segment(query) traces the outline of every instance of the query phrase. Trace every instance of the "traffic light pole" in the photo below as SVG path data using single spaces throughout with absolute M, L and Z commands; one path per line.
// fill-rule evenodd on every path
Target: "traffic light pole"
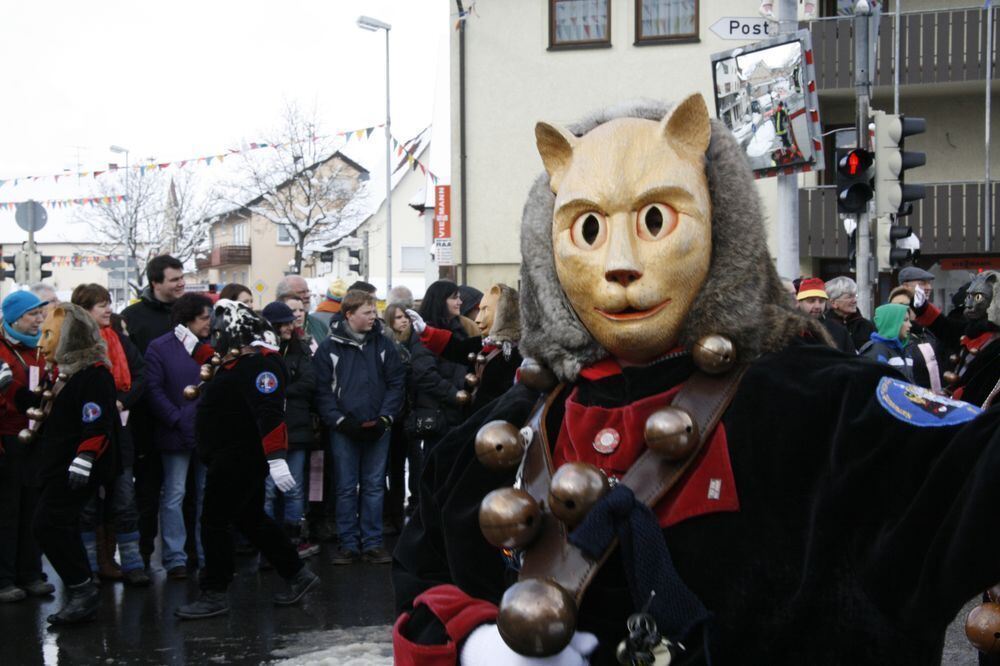
M 799 220 L 798 173 L 788 175 L 782 174 L 777 175 L 777 217 L 778 221 L 777 248 L 777 267 L 779 274 L 792 278 L 801 274 L 799 251 Z M 779 0 L 775 2 L 780 34 L 794 33 L 797 29 L 797 0 Z
M 870 151 L 872 148 L 868 128 L 870 104 L 870 15 L 855 14 L 854 27 L 855 65 L 854 78 L 857 106 L 856 130 L 857 134 L 857 148 Z M 872 235 L 871 231 L 872 209 L 873 203 L 869 202 L 867 211 L 858 214 L 856 252 L 856 280 L 858 287 L 857 303 L 862 316 L 870 317 L 873 309 Z

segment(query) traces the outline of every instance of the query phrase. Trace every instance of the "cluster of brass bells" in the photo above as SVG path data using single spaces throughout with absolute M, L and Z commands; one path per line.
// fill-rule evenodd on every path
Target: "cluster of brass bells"
M 224 361 L 217 353 L 210 358 L 209 362 L 202 365 L 199 370 L 200 384 L 196 385 L 188 385 L 183 390 L 183 395 L 185 399 L 190 401 L 198 398 L 201 393 L 201 386 L 211 380 Z M 234 358 L 240 354 L 240 349 L 234 348 L 229 351 L 229 357 Z
M 1000 654 L 1000 602 L 1000 585 L 990 588 L 987 592 L 987 601 L 972 609 L 966 619 L 965 626 L 965 632 L 968 640 L 978 650 L 986 654 Z
M 25 411 L 25 415 L 35 423 L 33 428 L 25 428 L 19 431 L 17 436 L 20 444 L 26 445 L 31 443 L 34 439 L 35 435 L 35 431 L 47 415 L 45 409 L 46 404 L 53 400 L 54 394 L 51 388 L 39 383 L 32 391 L 36 395 L 41 396 L 41 405 L 38 407 L 30 407 Z

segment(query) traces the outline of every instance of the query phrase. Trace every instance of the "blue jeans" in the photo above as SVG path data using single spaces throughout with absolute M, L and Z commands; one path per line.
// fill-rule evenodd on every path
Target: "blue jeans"
M 106 501 L 110 500 L 110 512 L 115 534 L 125 534 L 137 531 L 138 513 L 135 497 L 133 471 L 132 467 L 125 467 L 112 484 L 105 487 L 108 492 Z M 98 514 L 102 508 L 96 489 L 80 515 L 81 532 L 94 531 L 98 525 L 104 523 L 103 517 Z
M 331 433 L 331 452 L 334 462 L 334 471 L 336 499 L 336 522 L 341 545 L 345 549 L 355 551 L 367 551 L 382 545 L 382 515 L 385 487 L 385 477 L 390 438 L 388 430 L 377 442 L 360 442 L 353 440 L 338 432 Z
M 286 459 L 289 469 L 296 483 L 296 487 L 286 493 L 280 493 L 270 475 L 265 479 L 265 495 L 264 510 L 267 515 L 276 520 L 274 508 L 276 498 L 281 495 L 283 499 L 283 523 L 298 526 L 303 518 L 306 493 L 306 479 L 305 471 L 309 455 L 309 451 L 302 449 L 288 449 Z
M 195 535 L 199 566 L 203 566 L 204 558 L 201 540 L 200 527 L 205 481 L 205 468 L 197 459 L 193 451 L 162 451 L 161 455 L 164 473 L 160 506 L 161 537 L 163 542 L 162 563 L 166 570 L 187 565 L 185 546 L 187 535 L 182 510 L 189 464 L 195 464 L 197 496 L 196 501 L 196 518 L 198 527 Z

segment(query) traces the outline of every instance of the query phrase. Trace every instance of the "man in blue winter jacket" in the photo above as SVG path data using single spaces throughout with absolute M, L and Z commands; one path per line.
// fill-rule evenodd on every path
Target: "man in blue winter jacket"
M 382 518 L 385 477 L 391 426 L 402 405 L 405 380 L 405 369 L 393 345 L 383 334 L 377 316 L 374 295 L 353 289 L 344 296 L 341 306 L 342 319 L 332 323 L 330 335 L 319 346 L 313 358 L 317 388 L 317 405 L 320 415 L 331 430 L 330 448 L 335 464 L 336 522 L 341 546 L 332 560 L 336 564 L 350 564 L 363 556 L 366 561 L 378 564 L 391 563 L 391 556 L 382 544 Z

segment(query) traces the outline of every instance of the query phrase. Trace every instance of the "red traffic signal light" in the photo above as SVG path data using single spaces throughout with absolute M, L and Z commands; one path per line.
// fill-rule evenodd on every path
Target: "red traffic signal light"
M 870 152 L 859 149 L 852 149 L 840 158 L 838 165 L 838 169 L 842 175 L 853 178 L 864 176 L 871 167 L 873 163 L 873 156 Z
M 868 202 L 873 198 L 873 190 L 871 182 L 874 159 L 872 152 L 861 149 L 852 149 L 848 150 L 838 149 L 837 154 L 837 172 L 836 177 L 838 212 L 845 214 L 856 214 L 864 211 Z

